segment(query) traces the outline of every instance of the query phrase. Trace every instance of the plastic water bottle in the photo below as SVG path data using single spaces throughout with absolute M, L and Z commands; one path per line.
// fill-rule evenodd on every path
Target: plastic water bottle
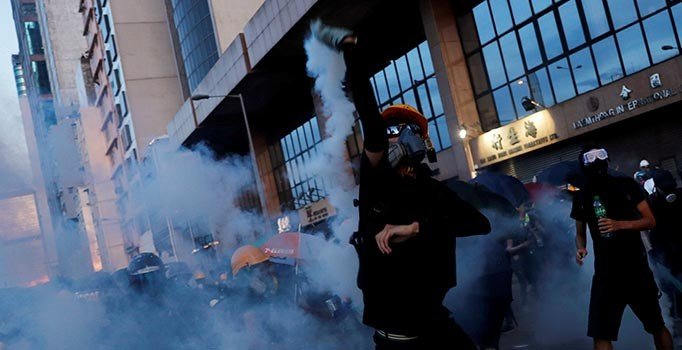
M 593 205 L 594 210 L 597 221 L 602 218 L 606 218 L 607 217 L 607 213 L 606 208 L 602 202 L 599 196 L 594 196 L 594 200 Z M 613 236 L 613 232 L 609 232 L 609 233 L 600 234 L 605 238 L 609 238 Z

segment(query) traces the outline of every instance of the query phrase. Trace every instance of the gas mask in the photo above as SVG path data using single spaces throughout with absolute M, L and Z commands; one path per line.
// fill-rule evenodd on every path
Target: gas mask
M 427 156 L 427 144 L 421 137 L 413 131 L 412 127 L 408 126 L 404 126 L 400 128 L 397 142 L 389 144 L 388 159 L 392 168 L 396 168 L 400 165 L 406 164 L 412 166 L 418 165 Z
M 668 181 L 661 181 L 664 185 L 658 186 L 653 178 L 647 180 L 644 184 L 644 188 L 650 196 L 655 196 L 659 198 L 664 198 L 667 203 L 674 203 L 677 199 L 677 195 L 675 192 L 675 183 Z

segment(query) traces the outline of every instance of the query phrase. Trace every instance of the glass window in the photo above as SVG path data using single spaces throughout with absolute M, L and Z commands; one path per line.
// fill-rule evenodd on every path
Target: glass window
M 419 48 L 420 56 L 421 56 L 424 67 L 424 71 L 426 76 L 433 74 L 435 71 L 430 53 L 430 50 L 426 41 L 425 41 L 420 44 L 418 48 Z
M 432 104 L 434 111 L 433 110 L 434 116 L 438 116 L 444 113 L 441 97 L 437 83 L 436 77 L 432 77 L 427 81 Z
M 680 53 L 673 50 L 663 50 L 662 47 L 666 45 L 676 46 L 676 40 L 668 11 L 663 11 L 643 21 L 644 29 L 651 54 L 654 65 Z
M 25 32 L 27 40 L 29 55 L 42 54 L 44 53 L 44 49 L 42 41 L 42 38 L 38 22 L 30 21 L 28 22 L 24 22 Z
M 441 116 L 435 120 L 439 133 L 439 137 L 441 145 L 441 149 L 443 149 L 448 148 L 452 146 L 451 140 L 449 135 L 448 132 L 449 129 L 447 125 L 447 121 L 445 117 Z
M 592 59 L 592 56 L 589 47 L 588 47 L 570 56 L 570 61 L 578 93 L 581 94 L 594 89 L 599 86 Z
M 487 1 L 484 1 L 473 9 L 474 16 L 478 34 L 481 43 L 485 43 L 494 38 L 495 37 L 495 33 L 490 12 Z
M 633 22 L 637 19 L 637 14 L 634 2 L 634 0 L 607 0 L 614 26 L 616 30 L 621 28 Z
M 648 55 L 644 54 L 647 52 L 641 29 L 639 24 L 635 24 L 617 33 L 617 38 L 625 69 L 626 74 L 631 74 L 650 66 Z
M 551 5 L 552 1 L 553 0 L 531 0 L 534 12 L 537 14 Z
M 505 125 L 515 120 L 516 116 L 510 93 L 508 86 L 505 86 L 493 92 L 497 114 L 501 125 Z
M 507 80 L 502 62 L 502 60 L 497 42 L 493 42 L 483 48 L 483 53 L 488 74 L 492 88 L 495 88 L 507 82 Z
M 411 77 L 409 71 L 406 56 L 402 56 L 397 60 L 395 62 L 401 87 L 404 90 L 409 87 L 413 85 Z
M 512 31 L 499 40 L 504 59 L 505 67 L 507 68 L 508 78 L 512 80 L 524 74 L 525 71 L 517 41 L 516 33 Z
M 677 28 L 678 38 L 681 43 L 682 41 L 682 3 L 681 3 L 672 7 L 671 9 L 673 16 L 676 28 Z
M 602 34 L 606 33 L 609 29 L 609 25 L 606 16 L 606 14 L 602 0 L 582 0 L 583 11 L 585 15 L 590 33 L 591 37 L 595 38 Z
M 558 103 L 568 100 L 576 95 L 568 62 L 565 58 L 553 64 L 548 67 L 555 94 L 557 104 Z
M 529 23 L 518 31 L 525 58 L 526 63 L 529 69 L 531 69 L 537 66 L 542 63 L 542 56 L 540 50 L 536 33 L 533 23 Z
M 377 96 L 376 96 L 378 101 L 385 101 L 389 99 L 389 96 L 386 82 L 385 77 L 383 73 L 383 71 L 378 72 L 374 77 L 374 82 L 375 88 L 377 92 Z
M 574 48 L 584 43 L 586 41 L 577 7 L 575 0 L 571 1 L 566 3 L 559 8 L 559 12 L 561 19 L 565 37 L 569 50 Z
M 541 17 L 538 21 L 539 27 L 541 33 L 542 39 L 547 57 L 547 59 L 551 59 L 557 56 L 563 52 L 563 50 L 559 34 L 555 17 L 553 11 Z
M 618 56 L 618 51 L 615 42 L 614 37 L 611 36 L 596 43 L 592 47 L 596 62 L 600 80 L 602 85 L 604 85 L 623 77 L 623 71 Z
M 424 79 L 424 73 L 421 64 L 421 60 L 418 49 L 414 48 L 407 54 L 407 58 L 409 63 L 410 69 L 413 79 L 420 80 Z
M 524 76 L 523 78 L 513 82 L 510 85 L 512 92 L 513 101 L 515 105 L 517 113 L 519 118 L 525 117 L 533 112 L 533 110 L 527 111 L 523 108 L 522 101 L 524 97 L 532 98 L 531 97 L 528 81 Z
M 392 98 L 393 97 L 400 95 L 400 86 L 398 83 L 398 77 L 393 66 L 393 61 L 383 70 L 386 74 L 386 80 L 388 83 L 388 91 Z
M 533 99 L 541 105 L 545 107 L 549 107 L 554 105 L 554 99 L 553 95 L 550 81 L 545 68 L 543 68 L 528 75 L 528 82 L 529 86 Z
M 637 0 L 637 2 L 641 16 L 644 17 L 652 13 L 666 5 L 666 0 Z
M 489 0 L 490 6 L 497 31 L 498 36 L 502 34 L 512 27 L 512 19 L 507 0 Z
M 517 25 L 521 23 L 527 19 L 531 16 L 531 9 L 530 5 L 529 0 L 510 0 L 510 3 L 513 14 L 514 20 Z

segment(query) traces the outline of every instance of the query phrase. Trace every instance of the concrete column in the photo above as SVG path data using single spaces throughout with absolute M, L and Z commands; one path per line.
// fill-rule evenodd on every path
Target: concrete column
M 472 86 L 462 45 L 462 40 L 459 34 L 454 11 L 449 0 L 421 0 L 421 7 L 422 18 L 426 36 L 432 57 L 443 104 L 449 132 L 453 145 L 450 151 L 454 153 L 454 169 L 461 180 L 471 179 L 474 168 L 468 140 L 480 132 L 480 124 Z M 467 139 L 463 140 L 458 136 L 462 125 L 466 126 L 468 133 Z
M 281 216 L 281 205 L 277 189 L 276 180 L 273 171 L 273 165 L 271 161 L 271 157 L 266 138 L 260 130 L 252 129 L 252 135 L 253 145 L 260 177 L 259 181 L 261 181 L 265 199 L 265 203 L 262 206 L 266 208 L 267 212 L 262 214 L 266 217 L 274 219 L 275 218 Z

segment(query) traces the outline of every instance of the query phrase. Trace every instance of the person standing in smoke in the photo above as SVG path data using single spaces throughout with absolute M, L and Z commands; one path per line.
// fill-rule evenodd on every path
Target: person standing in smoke
M 594 339 L 594 349 L 599 350 L 613 349 L 612 342 L 617 340 L 620 324 L 625 307 L 629 306 L 643 324 L 646 331 L 653 335 L 657 350 L 673 350 L 672 337 L 664 323 L 658 300 L 658 290 L 652 272 L 649 268 L 645 249 L 640 237 L 640 231 L 652 229 L 656 223 L 650 208 L 643 193 L 637 183 L 630 178 L 616 177 L 608 174 L 608 153 L 603 147 L 592 145 L 585 147 L 579 156 L 579 162 L 586 179 L 586 185 L 574 196 L 571 216 L 576 222 L 576 260 L 580 266 L 587 254 L 586 243 L 586 227 L 589 226 L 595 252 L 595 271 L 593 279 L 589 311 L 588 335 Z
M 655 263 L 654 270 L 658 272 L 661 289 L 669 298 L 672 303 L 669 312 L 670 316 L 679 317 L 682 313 L 682 307 L 680 303 L 682 299 L 682 293 L 677 286 L 682 279 L 682 237 L 680 233 L 679 218 L 682 213 L 682 189 L 678 188 L 672 173 L 662 169 L 654 169 L 650 171 L 650 178 L 645 182 L 644 187 L 649 194 L 649 200 L 656 222 L 656 226 L 650 233 L 650 241 L 652 248 L 650 255 Z
M 421 161 L 429 154 L 429 161 L 435 161 L 435 154 L 428 137 L 427 119 L 413 107 L 406 105 L 393 105 L 380 114 L 370 83 L 368 51 L 374 49 L 372 40 L 365 36 L 355 36 L 349 30 L 329 27 L 316 20 L 312 26 L 313 35 L 332 48 L 343 52 L 347 68 L 346 80 L 364 131 L 364 147 L 360 168 L 359 217 L 359 231 L 350 237 L 359 257 L 358 287 L 363 291 L 364 308 L 363 323 L 375 329 L 374 340 L 377 349 L 434 349 L 438 348 L 477 349 L 471 339 L 450 316 L 450 312 L 443 305 L 444 296 L 455 284 L 455 237 L 489 233 L 490 225 L 488 219 L 470 205 L 462 201 L 446 187 L 431 177 L 431 170 Z

